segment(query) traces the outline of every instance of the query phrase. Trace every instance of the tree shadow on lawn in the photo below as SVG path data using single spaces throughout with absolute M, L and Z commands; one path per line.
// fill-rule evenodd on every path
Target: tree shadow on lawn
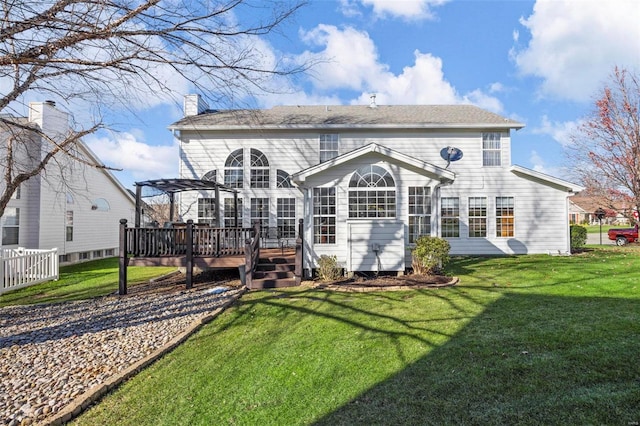
M 637 424 L 640 420 L 640 364 L 638 360 L 638 347 L 640 332 L 640 313 L 637 299 L 561 297 L 507 293 L 492 303 L 446 343 L 387 380 L 376 385 L 315 423 L 319 425 L 388 424 L 501 424 Z

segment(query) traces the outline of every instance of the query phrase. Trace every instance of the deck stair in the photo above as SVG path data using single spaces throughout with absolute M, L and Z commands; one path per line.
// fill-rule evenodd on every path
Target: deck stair
M 295 256 L 277 255 L 269 257 L 261 257 L 259 260 L 251 282 L 251 289 L 281 288 L 286 287 L 292 287 L 300 284 L 296 282 L 295 271 Z

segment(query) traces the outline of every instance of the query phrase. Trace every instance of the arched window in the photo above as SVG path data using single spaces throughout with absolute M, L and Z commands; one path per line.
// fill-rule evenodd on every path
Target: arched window
M 243 188 L 243 167 L 244 163 L 243 158 L 243 149 L 237 149 L 230 154 L 227 159 L 225 163 L 224 178 L 224 184 L 229 187 L 234 188 Z
M 201 180 L 206 181 L 216 182 L 217 180 L 217 170 L 210 170 L 202 176 Z
M 351 178 L 349 185 L 349 218 L 392 218 L 396 217 L 396 198 L 395 181 L 388 171 L 382 167 L 374 165 L 362 167 L 355 172 Z
M 100 198 L 93 200 L 92 204 L 91 209 L 95 211 L 108 211 L 110 210 L 110 206 L 107 200 L 103 198 Z
M 286 172 L 283 170 L 279 169 L 277 170 L 276 183 L 276 188 L 292 188 L 293 186 L 291 182 L 290 175 Z
M 269 188 L 269 164 L 267 158 L 261 151 L 251 148 L 250 153 L 251 159 L 250 163 L 251 167 L 250 174 L 250 188 Z

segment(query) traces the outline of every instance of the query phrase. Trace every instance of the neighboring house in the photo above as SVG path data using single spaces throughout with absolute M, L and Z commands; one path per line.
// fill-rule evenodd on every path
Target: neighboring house
M 470 105 L 439 105 L 377 106 L 374 100 L 370 106 L 282 106 L 266 110 L 239 110 L 209 111 L 197 94 L 185 97 L 185 117 L 169 127 L 180 143 L 180 177 L 210 179 L 239 191 L 240 216 L 245 227 L 259 219 L 266 226 L 278 229 L 279 237 L 294 238 L 298 219 L 304 219 L 305 269 L 315 268 L 320 255 L 334 255 L 347 271 L 403 271 L 411 266 L 410 249 L 419 235 L 443 236 L 450 244 L 452 255 L 480 255 L 570 252 L 567 196 L 584 189 L 577 185 L 511 164 L 511 130 L 523 128 L 522 124 Z M 201 222 L 211 222 L 217 209 L 221 209 L 222 226 L 233 226 L 233 196 L 225 194 L 217 201 L 211 192 L 185 193 L 180 198 L 182 217 Z
M 608 201 L 600 197 L 579 194 L 569 197 L 569 221 L 573 224 L 598 224 L 599 221 L 595 213 L 600 207 L 606 212 L 602 222 L 604 224 L 627 225 L 630 223 L 628 216 L 630 209 L 628 204 L 621 202 L 613 205 Z
M 80 162 L 60 154 L 55 157 L 41 174 L 23 183 L 13 197 L 0 220 L 2 227 L 2 248 L 59 249 L 60 262 L 74 262 L 96 258 L 116 256 L 118 252 L 119 219 L 124 218 L 132 219 L 135 212 L 135 199 L 102 164 L 86 145 L 80 142 L 73 153 L 84 161 Z M 52 101 L 30 103 L 28 118 L 11 118 L 24 124 L 19 163 L 28 167 L 44 155 L 48 142 L 42 139 L 34 132 L 27 130 L 28 126 L 37 128 L 54 140 L 60 140 L 69 130 L 69 115 L 56 108 Z M 8 137 L 6 132 L 1 134 Z

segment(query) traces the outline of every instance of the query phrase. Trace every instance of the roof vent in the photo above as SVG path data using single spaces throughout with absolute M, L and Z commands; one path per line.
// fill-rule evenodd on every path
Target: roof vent
M 370 97 L 370 102 L 369 107 L 372 108 L 377 108 L 376 99 L 376 94 L 372 94 Z
M 49 106 L 54 107 L 56 106 L 56 102 L 52 100 L 45 100 L 45 102 L 44 103 Z

